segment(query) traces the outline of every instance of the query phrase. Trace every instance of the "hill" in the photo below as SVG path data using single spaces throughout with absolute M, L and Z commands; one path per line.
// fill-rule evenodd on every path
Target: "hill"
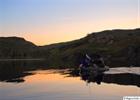
M 22 38 L 14 37 L 4 38 L 0 38 L 0 58 L 45 58 L 47 63 L 51 66 L 68 67 L 75 66 L 79 65 L 80 61 L 82 58 L 86 53 L 90 55 L 98 54 L 102 55 L 105 60 L 105 63 L 110 66 L 114 67 L 121 66 L 129 66 L 131 65 L 140 66 L 140 61 L 139 63 L 140 57 L 140 29 L 136 29 L 132 30 L 108 30 L 89 34 L 85 37 L 78 40 L 67 42 L 54 44 L 43 46 L 37 46 L 32 43 L 27 41 Z
M 33 52 L 36 48 L 37 50 L 37 46 L 30 42 L 25 40 L 25 39 L 17 37 L 0 37 L 0 58 L 3 59 L 9 59 L 13 58 L 11 59 L 16 58 L 14 59 L 19 58 L 17 59 L 22 58 L 29 58 L 33 57 L 32 51 Z
M 46 50 L 47 54 L 48 62 L 52 63 L 55 65 L 64 65 L 68 66 L 71 65 L 73 66 L 78 65 L 82 56 L 86 54 L 86 53 L 90 55 L 97 54 L 99 54 L 103 56 L 107 65 L 112 66 L 128 66 L 132 65 L 139 66 L 140 64 L 139 59 L 140 61 L 140 29 L 136 29 L 134 30 L 108 30 L 100 32 L 94 33 L 92 33 L 81 39 L 69 42 L 63 43 L 54 44 L 41 47 L 45 52 Z

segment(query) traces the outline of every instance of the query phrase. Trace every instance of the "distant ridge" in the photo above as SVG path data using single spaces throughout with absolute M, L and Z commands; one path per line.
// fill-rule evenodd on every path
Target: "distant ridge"
M 68 42 L 59 43 L 43 46 L 37 46 L 30 42 L 25 40 L 26 39 L 15 37 L 0 37 L 0 58 L 27 58 L 42 58 L 46 59 L 46 62 L 52 66 L 69 67 L 74 66 L 78 66 L 79 63 L 85 53 L 87 53 L 92 56 L 92 55 L 97 53 L 103 56 L 107 65 L 114 67 L 117 66 L 128 66 L 132 65 L 136 66 L 140 66 L 140 61 L 139 63 L 140 57 L 140 28 L 136 28 L 138 29 L 126 30 L 119 30 L 121 29 L 113 30 L 107 30 L 99 32 L 95 32 L 87 35 L 86 37 L 76 40 Z
M 26 58 L 30 57 L 28 58 L 32 57 L 29 55 L 32 54 L 32 50 L 33 52 L 36 48 L 37 50 L 37 46 L 34 44 L 30 42 L 25 40 L 24 38 L 16 37 L 0 37 L 0 58 L 3 59 L 9 59 L 14 58 L 12 59 L 19 58 Z

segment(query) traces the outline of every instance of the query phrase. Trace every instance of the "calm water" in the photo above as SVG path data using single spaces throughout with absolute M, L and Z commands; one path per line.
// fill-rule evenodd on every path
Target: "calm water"
M 113 68 L 108 72 L 100 74 L 88 75 L 79 75 L 78 71 L 76 70 L 67 70 L 69 69 L 57 70 L 51 69 L 48 67 L 37 62 L 32 63 L 30 62 L 0 62 L 0 100 L 122 100 L 123 96 L 134 95 L 132 96 L 140 95 L 140 67 L 134 68 Z

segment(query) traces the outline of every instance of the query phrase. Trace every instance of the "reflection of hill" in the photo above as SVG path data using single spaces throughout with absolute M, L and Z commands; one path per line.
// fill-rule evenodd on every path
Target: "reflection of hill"
M 46 67 L 48 66 L 43 62 L 37 61 L 25 61 L 27 62 L 20 61 L 16 62 L 18 61 L 13 61 L 11 62 L 0 62 L 0 81 L 3 82 L 15 82 L 20 83 L 18 82 L 23 82 L 25 81 L 24 78 L 25 77 L 29 75 L 30 75 L 34 74 L 29 71 L 41 70 L 45 70 L 50 69 L 50 67 Z M 97 74 L 93 73 L 95 74 L 83 74 L 80 76 L 82 80 L 83 80 L 89 83 L 92 82 L 96 82 L 97 84 L 101 84 L 101 82 L 110 83 L 118 84 L 123 85 L 134 85 L 140 87 L 140 75 L 126 74 L 107 74 L 95 73 Z M 58 71 L 62 74 L 67 74 L 71 76 L 72 77 L 79 77 L 79 71 L 77 70 L 71 70 L 68 72 Z
M 132 85 L 140 87 L 140 75 L 132 74 L 123 73 L 121 74 L 110 74 L 96 73 L 88 73 L 86 74 L 82 74 L 80 75 L 81 79 L 87 82 L 87 83 L 96 82 L 97 84 L 101 84 L 101 82 L 110 83 L 118 84 L 123 85 Z M 78 70 L 73 70 L 69 73 L 71 77 L 79 77 L 78 72 L 79 74 Z
M 103 80 L 103 82 L 110 83 L 114 83 L 124 85 L 135 85 L 139 87 L 140 87 L 140 75 L 130 74 L 105 74 Z
M 32 73 L 27 72 L 30 71 L 41 69 L 47 69 L 43 63 L 38 61 L 33 62 L 31 61 L 25 61 L 27 62 L 20 61 L 16 62 L 18 61 L 13 61 L 9 62 L 5 61 L 7 62 L 0 62 L 0 81 L 11 82 L 24 82 L 24 78 L 23 80 L 24 77 L 32 74 Z

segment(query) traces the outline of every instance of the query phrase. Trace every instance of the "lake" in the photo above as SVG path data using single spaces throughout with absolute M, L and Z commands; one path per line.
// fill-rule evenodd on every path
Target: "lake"
M 124 67 L 118 68 L 111 68 L 110 71 L 101 74 L 93 75 L 80 75 L 78 71 L 77 70 L 65 69 L 53 69 L 47 66 L 36 61 L 37 62 L 19 62 L 13 61 L 11 62 L 0 62 L 0 100 L 122 100 L 124 95 L 125 96 L 139 96 L 140 94 L 140 67 L 136 67 L 128 68 Z

